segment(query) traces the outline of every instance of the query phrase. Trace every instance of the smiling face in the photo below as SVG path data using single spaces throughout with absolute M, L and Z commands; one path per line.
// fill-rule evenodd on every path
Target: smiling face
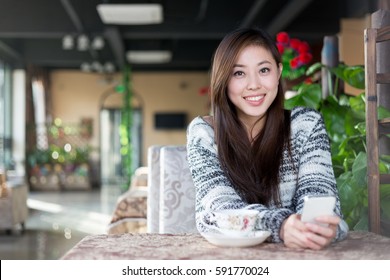
M 262 120 L 256 124 L 255 130 L 257 134 L 264 126 L 266 113 L 277 95 L 280 75 L 282 70 L 282 66 L 277 64 L 270 51 L 261 46 L 255 45 L 249 45 L 240 52 L 232 70 L 229 80 L 227 90 L 230 101 L 236 106 L 238 118 L 246 125 L 250 130 L 258 119 Z

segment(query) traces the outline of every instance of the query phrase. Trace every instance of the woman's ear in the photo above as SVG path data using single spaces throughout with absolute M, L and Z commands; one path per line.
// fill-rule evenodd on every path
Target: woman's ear
M 283 64 L 281 63 L 280 62 L 278 66 L 279 72 L 279 78 L 280 80 L 281 76 L 283 68 Z

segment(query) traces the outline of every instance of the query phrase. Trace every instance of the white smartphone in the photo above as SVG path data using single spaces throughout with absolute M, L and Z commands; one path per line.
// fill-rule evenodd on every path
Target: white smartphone
M 301 217 L 301 221 L 305 222 L 309 222 L 316 223 L 315 218 L 319 216 L 330 215 L 334 215 L 334 209 L 336 201 L 336 200 L 335 196 L 306 196 L 304 199 L 304 204 L 302 213 Z

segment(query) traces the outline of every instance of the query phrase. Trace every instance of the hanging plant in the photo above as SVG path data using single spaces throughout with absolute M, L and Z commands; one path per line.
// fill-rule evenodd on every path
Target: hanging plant
M 124 179 L 121 187 L 125 190 L 129 189 L 131 176 L 133 172 L 132 167 L 132 141 L 131 137 L 132 117 L 133 113 L 132 110 L 132 106 L 131 102 L 133 93 L 132 92 L 132 88 L 130 80 L 130 74 L 131 70 L 129 65 L 125 65 L 123 72 L 123 81 L 122 85 L 117 86 L 116 91 L 123 94 L 123 106 L 121 112 L 121 123 L 119 131 L 120 135 L 120 140 L 121 148 L 120 150 L 122 162 L 122 175 Z

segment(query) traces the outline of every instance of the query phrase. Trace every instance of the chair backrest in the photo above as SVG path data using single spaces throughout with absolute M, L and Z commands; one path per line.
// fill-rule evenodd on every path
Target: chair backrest
M 149 172 L 154 178 L 148 178 L 149 185 L 148 212 L 148 232 L 171 233 L 193 233 L 197 232 L 195 221 L 195 191 L 187 160 L 186 145 L 172 146 L 155 146 L 150 148 L 148 158 L 150 158 Z M 159 173 L 159 179 L 155 178 L 158 169 Z M 159 160 L 155 159 L 158 154 Z
M 379 147 L 378 142 L 380 134 L 390 134 L 390 118 L 386 119 L 378 120 L 378 95 L 377 84 L 390 84 L 390 73 L 378 73 L 377 69 L 378 60 L 382 59 L 377 54 L 377 45 L 378 43 L 390 40 L 390 25 L 382 28 L 369 28 L 365 30 L 365 72 L 366 94 L 366 134 L 367 156 L 367 169 L 368 191 L 369 223 L 369 227 L 370 231 L 380 234 L 381 230 L 380 213 L 380 184 L 386 184 L 390 183 L 390 174 L 380 174 L 379 169 Z
M 197 232 L 195 224 L 195 190 L 188 164 L 186 148 L 185 146 L 166 146 L 161 149 L 160 160 L 160 214 L 159 233 L 193 233 Z
M 159 223 L 160 201 L 160 151 L 162 146 L 155 145 L 148 148 L 148 157 L 147 161 L 148 173 L 148 177 L 147 181 L 148 187 L 147 213 L 147 231 L 150 233 L 159 233 Z

